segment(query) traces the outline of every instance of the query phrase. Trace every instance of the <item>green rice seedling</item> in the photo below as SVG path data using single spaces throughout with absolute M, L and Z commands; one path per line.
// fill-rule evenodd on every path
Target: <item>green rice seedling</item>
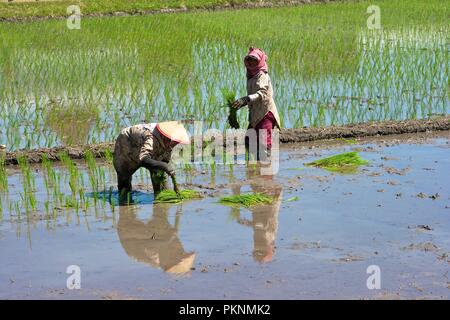
M 298 201 L 299 199 L 299 197 L 297 196 L 293 196 L 293 197 L 286 199 L 285 202 L 291 202 Z
M 106 162 L 110 165 L 114 164 L 113 163 L 113 155 L 112 151 L 108 148 L 105 150 L 105 154 Z
M 28 195 L 28 200 L 32 211 L 36 211 L 37 207 L 37 201 L 35 196 L 33 192 L 30 192 Z
M 219 200 L 219 203 L 232 206 L 243 206 L 249 208 L 256 205 L 267 204 L 271 204 L 273 200 L 272 198 L 264 194 L 260 193 L 250 193 L 246 194 L 236 195 L 231 196 L 223 197 Z
M 216 163 L 213 158 L 213 161 L 210 162 L 210 168 L 211 180 L 215 180 L 216 174 Z
M 168 190 L 168 189 L 160 192 L 155 198 L 154 203 L 180 203 L 186 200 L 197 199 L 199 199 L 203 197 L 196 191 L 187 189 L 183 190 L 181 190 L 178 195 L 174 190 Z
M 69 174 L 69 184 L 72 194 L 73 199 L 75 202 L 76 195 L 78 191 L 79 179 L 80 174 L 76 165 L 66 152 L 63 152 L 59 153 L 59 159 L 63 162 Z
M 8 191 L 8 178 L 5 164 L 5 160 L 3 156 L 1 154 L 0 156 L 0 191 Z
M 85 159 L 88 169 L 88 174 L 91 187 L 94 193 L 94 198 L 96 201 L 97 195 L 97 193 L 99 189 L 98 174 L 98 168 L 93 154 L 90 150 L 85 153 Z
M 106 184 L 106 178 L 105 169 L 103 167 L 99 167 L 98 170 L 99 181 L 99 185 L 101 185 L 105 186 Z
M 18 201 L 14 203 L 14 209 L 17 219 L 17 220 L 20 225 L 21 221 L 21 213 L 20 204 Z
M 49 215 L 49 209 L 50 203 L 47 199 L 44 204 L 44 208 L 45 208 L 46 215 Z
M 22 177 L 23 191 L 20 195 L 25 208 L 28 215 L 29 210 L 36 210 L 36 204 L 37 202 L 34 193 L 36 189 L 35 184 L 35 179 L 26 157 L 21 154 L 18 158 L 18 163 L 22 173 Z
M 65 199 L 65 207 L 68 208 L 75 208 L 76 206 L 76 201 L 74 201 L 72 197 L 68 196 L 66 196 Z
M 340 154 L 318 160 L 309 163 L 305 163 L 305 165 L 319 167 L 330 171 L 344 173 L 352 173 L 356 172 L 357 168 L 362 165 L 368 164 L 368 161 L 361 158 L 357 152 L 348 152 L 346 153 Z
M 43 154 L 42 158 L 41 166 L 44 173 L 43 175 L 45 188 L 46 188 L 47 194 L 49 193 L 50 183 L 50 176 L 49 171 L 51 170 L 51 166 L 50 161 L 48 158 L 47 154 Z
M 3 218 L 3 201 L 1 195 L 0 196 L 0 223 L 2 222 Z

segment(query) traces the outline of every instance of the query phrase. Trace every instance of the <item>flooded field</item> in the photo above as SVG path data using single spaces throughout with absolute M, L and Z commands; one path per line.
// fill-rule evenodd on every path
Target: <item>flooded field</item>
M 179 181 L 186 187 L 197 189 L 204 194 L 204 198 L 177 205 L 154 204 L 148 176 L 145 172 L 138 173 L 134 181 L 133 205 L 118 207 L 115 174 L 109 162 L 93 164 L 85 161 L 61 164 L 54 168 L 60 177 L 60 187 L 56 192 L 45 165 L 6 167 L 7 188 L 0 188 L 1 209 L 0 238 L 0 298 L 101 299 L 253 299 L 350 298 L 359 299 L 450 298 L 449 266 L 450 262 L 450 171 L 450 134 L 447 132 L 368 138 L 355 141 L 329 141 L 282 146 L 280 153 L 280 172 L 275 176 L 259 176 L 255 167 L 246 165 L 179 168 Z M 356 151 L 369 162 L 353 174 L 341 174 L 303 165 L 319 158 L 348 151 Z M 264 192 L 275 198 L 274 203 L 249 209 L 229 207 L 218 203 L 220 197 L 247 191 Z M 81 272 L 81 290 L 70 290 L 66 287 L 67 267 L 77 265 Z M 368 290 L 368 266 L 378 266 L 381 272 L 381 289 Z M 72 192 L 75 170 L 79 185 L 84 180 L 84 197 Z M 25 202 L 27 178 L 36 200 Z
M 63 16 L 51 19 L 49 3 L 26 5 L 24 13 L 14 16 L 21 4 L 2 4 L 0 15 L 0 260 L 0 299 L 349 299 L 450 299 L 450 173 L 449 6 L 438 0 L 379 0 L 375 6 L 379 11 L 379 26 L 370 25 L 372 1 L 342 1 L 283 7 L 184 12 L 148 14 L 130 9 L 157 3 L 118 2 L 86 2 L 79 29 L 70 28 Z M 279 170 L 276 175 L 261 175 L 259 166 L 251 164 L 220 164 L 214 158 L 198 163 L 175 164 L 178 182 L 186 194 L 198 191 L 202 197 L 177 204 L 156 204 L 149 173 L 144 168 L 135 173 L 130 205 L 119 205 L 116 175 L 111 147 L 122 128 L 144 122 L 181 121 L 194 139 L 204 135 L 204 155 L 211 151 L 206 132 L 223 132 L 231 127 L 227 121 L 231 102 L 246 94 L 246 71 L 243 60 L 250 46 L 262 48 L 268 55 L 268 68 L 282 128 Z M 228 205 L 220 198 L 242 195 L 248 192 L 264 194 L 266 203 L 246 208 Z M 344 174 L 313 166 L 320 164 L 330 169 L 343 159 L 358 165 Z M 241 129 L 248 126 L 248 111 L 244 108 L 236 114 Z M 121 3 L 126 3 L 127 12 L 118 13 Z M 32 8 L 39 8 L 40 16 L 32 15 Z M 301 142 L 327 138 L 323 142 Z

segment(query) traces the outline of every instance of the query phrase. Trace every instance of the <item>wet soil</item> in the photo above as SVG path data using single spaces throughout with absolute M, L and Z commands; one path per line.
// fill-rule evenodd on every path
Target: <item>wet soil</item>
M 328 139 L 347 138 L 352 138 L 370 136 L 398 134 L 422 132 L 427 131 L 446 130 L 450 130 L 450 116 L 446 116 L 430 119 L 395 121 L 390 121 L 349 125 L 343 126 L 333 126 L 318 128 L 309 128 L 291 129 L 283 130 L 280 136 L 280 141 L 283 143 L 291 143 L 309 141 Z
M 443 116 L 429 119 L 398 121 L 389 121 L 377 123 L 368 123 L 339 126 L 333 126 L 318 128 L 283 129 L 280 133 L 280 142 L 284 144 L 287 143 L 297 143 L 310 141 L 331 140 L 344 138 L 349 139 L 374 136 L 375 137 L 401 134 L 450 130 L 450 116 Z M 106 143 L 93 145 L 49 148 L 44 148 L 32 150 L 22 150 L 15 152 L 4 152 L 5 164 L 9 165 L 18 163 L 17 159 L 20 155 L 27 157 L 30 163 L 40 163 L 42 160 L 42 155 L 46 154 L 51 161 L 59 161 L 59 152 L 65 152 L 73 159 L 83 159 L 86 151 L 90 150 L 95 156 L 100 158 L 105 156 L 106 149 L 112 152 L 115 143 Z

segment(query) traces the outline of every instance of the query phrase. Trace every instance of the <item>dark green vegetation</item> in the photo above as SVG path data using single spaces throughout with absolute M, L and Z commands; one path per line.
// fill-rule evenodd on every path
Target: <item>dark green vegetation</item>
M 243 206 L 248 208 L 256 205 L 265 204 L 271 204 L 273 200 L 272 198 L 268 196 L 261 193 L 250 193 L 248 194 L 234 195 L 232 196 L 222 197 L 219 202 L 223 204 L 229 205 L 232 206 Z
M 368 161 L 361 158 L 357 152 L 349 152 L 340 154 L 333 156 L 314 161 L 304 165 L 320 167 L 327 170 L 332 171 L 343 173 L 352 173 L 356 171 L 359 166 L 363 165 L 368 164 Z
M 201 196 L 198 192 L 193 190 L 185 189 L 186 190 L 181 190 L 178 195 L 174 190 L 164 190 L 159 193 L 155 198 L 154 203 L 179 203 L 185 201 L 183 200 L 199 199 L 202 197 Z

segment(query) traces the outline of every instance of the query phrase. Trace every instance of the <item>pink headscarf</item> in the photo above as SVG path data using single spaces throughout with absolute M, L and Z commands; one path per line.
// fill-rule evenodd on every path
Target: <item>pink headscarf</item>
M 258 48 L 250 47 L 249 51 L 247 55 L 244 59 L 244 63 L 247 69 L 247 78 L 251 78 L 260 73 L 261 71 L 267 73 L 268 71 L 268 66 L 266 62 L 267 58 L 267 56 L 264 52 L 264 51 Z M 258 65 L 254 67 L 250 67 L 245 59 L 249 56 L 255 57 L 258 61 Z

